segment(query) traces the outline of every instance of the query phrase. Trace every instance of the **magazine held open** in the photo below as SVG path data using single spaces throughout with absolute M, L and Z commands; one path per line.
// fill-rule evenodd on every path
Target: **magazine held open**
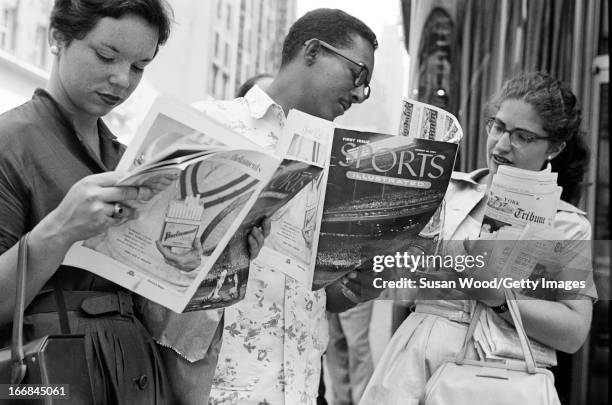
M 314 289 L 322 288 L 359 266 L 366 266 L 373 256 L 405 248 L 413 243 L 440 205 L 448 185 L 462 132 L 455 117 L 440 109 L 410 100 L 404 101 L 401 136 L 334 128 L 334 123 L 294 110 L 290 111 L 281 137 L 274 152 L 268 151 L 199 111 L 166 98 L 160 98 L 154 104 L 125 153 L 117 169 L 130 172 L 118 185 L 145 185 L 161 191 L 148 201 L 131 203 L 137 210 L 138 216 L 108 230 L 103 234 L 75 244 L 67 254 L 64 264 L 86 269 L 177 312 L 200 310 L 230 305 L 244 298 L 250 265 L 247 234 L 266 217 L 271 217 L 273 238 L 268 238 L 253 265 L 268 264 Z M 305 203 L 287 213 L 288 202 L 299 194 Z

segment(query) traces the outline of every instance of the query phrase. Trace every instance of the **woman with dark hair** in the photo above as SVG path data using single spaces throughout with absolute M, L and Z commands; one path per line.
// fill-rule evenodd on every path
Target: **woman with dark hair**
M 551 163 L 552 171 L 558 173 L 558 183 L 563 189 L 561 199 L 571 204 L 578 204 L 581 196 L 584 176 L 587 170 L 589 155 L 585 141 L 580 129 L 581 121 L 581 111 L 576 98 L 569 88 L 554 78 L 544 73 L 539 72 L 520 76 L 514 80 L 508 81 L 502 90 L 492 100 L 487 107 L 492 116 L 499 111 L 504 101 L 510 99 L 522 100 L 531 105 L 541 120 L 543 129 L 550 139 L 550 143 L 560 145 L 560 153 L 547 155 L 547 162 Z
M 113 171 L 125 149 L 110 132 L 101 118 L 128 98 L 137 86 L 147 65 L 154 59 L 159 46 L 167 41 L 171 24 L 171 11 L 164 0 L 57 0 L 52 10 L 49 33 L 50 52 L 55 56 L 50 77 L 45 89 L 37 89 L 30 101 L 0 116 L 0 320 L 3 335 L 8 329 L 14 307 L 17 255 L 17 243 L 21 238 L 28 243 L 26 299 L 27 304 L 24 332 L 25 340 L 60 332 L 55 295 L 63 298 L 71 332 L 84 334 L 93 395 L 97 404 L 159 404 L 168 402 L 166 377 L 155 344 L 133 313 L 131 294 L 114 284 L 81 269 L 61 266 L 64 255 L 74 242 L 88 238 L 126 220 L 133 214 L 129 201 L 149 199 L 157 191 L 142 187 L 118 187 L 114 185 L 125 175 Z
M 534 345 L 538 341 L 541 349 L 536 352 L 536 361 L 543 366 L 555 365 L 555 350 L 572 353 L 580 348 L 588 335 L 592 313 L 592 299 L 597 298 L 592 282 L 591 262 L 577 246 L 586 247 L 591 237 L 591 227 L 583 212 L 570 204 L 580 198 L 580 184 L 586 169 L 586 152 L 580 133 L 581 114 L 575 97 L 567 87 L 546 73 L 523 73 L 507 81 L 488 107 L 492 115 L 487 120 L 487 168 L 470 173 L 454 173 L 446 195 L 439 235 L 445 253 L 457 254 L 457 245 L 463 246 L 465 239 L 477 240 L 483 220 L 488 191 L 493 177 L 501 165 L 536 171 L 542 170 L 550 163 L 558 175 L 558 182 L 563 188 L 553 227 L 579 254 L 564 268 L 562 277 L 572 277 L 581 272 L 588 285 L 584 289 L 569 291 L 552 291 L 554 298 L 546 301 L 539 296 L 516 300 L 528 336 Z M 418 294 L 415 310 L 397 330 L 385 351 L 364 394 L 361 404 L 418 404 L 423 402 L 427 380 L 446 360 L 455 358 L 462 347 L 471 318 L 478 301 L 485 306 L 484 315 L 490 324 L 498 325 L 502 332 L 498 339 L 513 333 L 517 338 L 507 307 L 503 290 L 459 288 L 436 291 L 435 299 Z M 522 350 L 510 344 L 511 350 L 499 356 L 521 360 Z M 469 344 L 467 358 L 481 358 L 485 350 Z M 486 277 L 486 267 L 470 273 L 470 277 Z M 467 254 L 472 253 L 475 245 L 466 243 Z M 525 298 L 526 291 L 520 291 L 517 298 Z

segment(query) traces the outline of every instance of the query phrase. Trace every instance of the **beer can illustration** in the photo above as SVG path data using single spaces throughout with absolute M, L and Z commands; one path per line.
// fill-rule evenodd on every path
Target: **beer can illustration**
M 188 198 L 184 200 L 174 200 L 169 203 L 160 238 L 162 246 L 178 248 L 191 249 L 196 238 L 201 225 L 201 220 L 204 209 L 197 198 Z

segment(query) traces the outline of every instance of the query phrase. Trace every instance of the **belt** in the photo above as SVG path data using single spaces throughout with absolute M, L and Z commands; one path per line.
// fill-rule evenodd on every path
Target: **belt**
M 131 294 L 123 291 L 112 292 L 86 291 L 62 291 L 64 298 L 66 307 L 66 311 L 81 311 L 88 315 L 95 316 L 117 314 L 129 317 L 133 316 L 133 303 Z M 40 313 L 50 313 L 58 311 L 55 296 L 52 292 L 38 295 L 26 309 L 25 314 L 30 315 Z
M 418 301 L 415 308 L 414 313 L 423 313 L 443 317 L 452 321 L 462 323 L 469 324 L 471 320 L 471 314 L 465 311 L 458 308 L 452 308 L 444 305 L 443 303 L 439 304 L 435 301 Z

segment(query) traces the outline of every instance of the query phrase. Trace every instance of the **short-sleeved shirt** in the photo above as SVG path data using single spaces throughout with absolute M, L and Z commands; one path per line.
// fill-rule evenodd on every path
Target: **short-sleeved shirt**
M 263 251 L 251 264 L 246 295 L 243 300 L 225 309 L 225 322 L 222 345 L 213 383 L 209 404 L 315 404 L 318 392 L 321 357 L 327 345 L 328 331 L 326 312 L 326 295 L 324 290 L 312 291 L 310 285 L 304 285 L 281 271 L 284 269 L 266 264 Z M 205 113 L 223 120 L 226 124 L 263 147 L 272 151 L 283 134 L 282 130 L 285 124 L 285 111 L 259 88 L 255 85 L 244 97 L 228 102 L 214 103 L 202 108 Z M 306 211 L 307 190 L 303 190 L 287 204 L 283 214 L 272 216 L 272 230 L 276 227 L 275 222 L 281 223 L 285 221 L 296 227 L 303 227 Z M 263 245 L 273 249 L 280 244 L 276 239 L 279 234 L 271 233 Z
M 0 116 L 0 254 L 12 247 L 22 235 L 29 231 L 53 210 L 57 207 L 73 184 L 86 176 L 111 170 L 117 165 L 125 147 L 119 143 L 102 121 L 98 119 L 98 129 L 100 141 L 100 158 L 89 148 L 81 135 L 77 132 L 68 115 L 46 90 L 37 89 L 31 100 L 5 113 Z M 55 277 L 60 277 L 62 286 L 68 290 L 88 290 L 115 291 L 117 286 L 84 270 L 61 266 Z

